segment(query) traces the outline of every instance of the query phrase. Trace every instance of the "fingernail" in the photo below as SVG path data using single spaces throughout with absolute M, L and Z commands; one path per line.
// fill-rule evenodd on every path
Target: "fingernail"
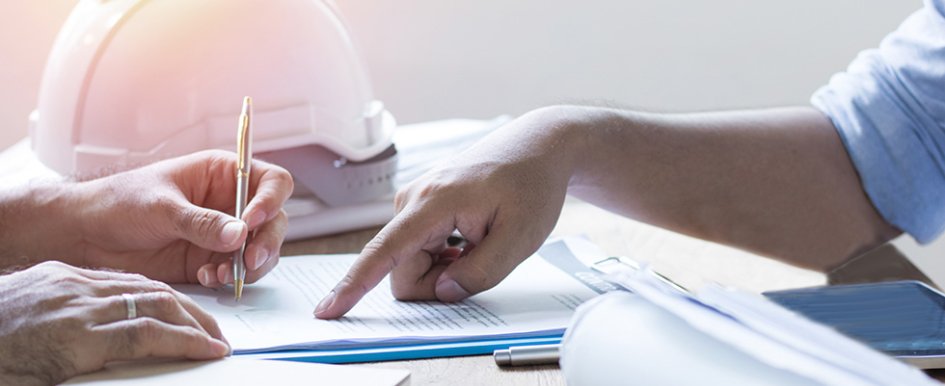
M 220 235 L 220 241 L 225 245 L 232 245 L 238 240 L 242 233 L 245 225 L 239 221 L 231 221 L 224 226 Z
M 458 301 L 466 298 L 470 296 L 469 292 L 464 289 L 456 282 L 450 279 L 447 279 L 440 281 L 436 284 L 435 291 L 436 296 L 440 301 L 451 302 Z
M 263 266 L 269 258 L 269 251 L 264 248 L 259 248 L 256 253 L 254 266 L 251 269 L 256 270 Z
M 253 229 L 254 229 L 263 223 L 267 219 L 267 214 L 262 211 L 256 211 L 252 216 L 252 217 L 248 219 L 248 226 Z
M 229 346 L 223 342 L 215 339 L 211 339 L 210 350 L 210 355 L 217 357 L 221 357 L 230 355 L 231 351 Z
M 205 286 L 209 286 L 211 282 L 211 279 L 209 271 L 210 270 L 204 269 L 200 271 L 200 280 L 201 284 Z
M 227 344 L 222 342 L 218 339 L 210 338 L 210 343 L 207 347 L 207 356 L 213 358 L 217 358 L 229 355 L 230 353 L 230 348 Z
M 232 270 L 227 270 L 224 276 L 224 280 L 223 284 L 232 284 L 234 283 L 234 279 L 233 272 Z
M 336 297 L 336 293 L 333 289 L 317 306 L 314 312 L 314 315 L 317 316 L 329 308 L 334 301 Z

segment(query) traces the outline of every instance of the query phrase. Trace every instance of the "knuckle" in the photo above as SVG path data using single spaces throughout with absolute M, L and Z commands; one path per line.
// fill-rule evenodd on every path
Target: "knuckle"
M 205 163 L 209 165 L 223 164 L 235 158 L 235 154 L 230 152 L 218 149 L 208 149 L 199 151 L 192 154 L 193 160 L 199 163 Z
M 466 271 L 463 276 L 465 283 L 461 284 L 468 290 L 475 292 L 486 290 L 493 287 L 499 280 L 492 271 L 478 264 L 468 264 Z
M 396 192 L 394 199 L 394 204 L 395 208 L 398 212 L 403 209 L 408 198 L 408 191 L 405 189 L 401 189 Z
M 226 151 L 218 149 L 205 150 L 204 155 L 205 157 L 214 160 L 221 160 L 225 162 L 233 157 L 233 153 Z
M 31 278 L 30 281 L 37 282 L 41 280 L 50 282 L 53 284 L 63 283 L 63 278 L 76 278 L 80 277 L 76 268 L 57 261 L 48 261 L 36 265 L 28 269 L 16 273 L 16 274 Z
M 90 282 L 90 280 L 82 276 L 72 273 L 70 273 L 65 275 L 59 276 L 57 281 L 58 281 L 64 284 L 77 284 L 82 285 Z
M 163 315 L 168 315 L 178 312 L 179 306 L 177 299 L 173 294 L 166 292 L 156 292 L 149 295 L 150 299 L 149 300 L 154 306 L 156 311 Z
M 143 275 L 138 273 L 126 272 L 113 272 L 114 278 L 118 280 L 142 281 L 152 281 Z
M 436 193 L 442 188 L 438 184 L 432 183 L 428 183 L 419 187 L 417 191 L 417 196 L 422 198 L 435 197 Z
M 139 278 L 146 283 L 144 283 L 146 289 L 151 292 L 164 293 L 172 293 L 176 292 L 171 286 L 163 282 L 152 280 L 146 277 L 142 276 Z
M 392 281 L 391 284 L 391 291 L 392 295 L 396 300 L 405 301 L 413 300 L 410 295 L 411 295 L 410 289 L 404 287 L 402 284 L 396 283 Z
M 170 212 L 174 211 L 177 207 L 175 200 L 168 196 L 163 194 L 154 194 L 147 198 L 146 199 L 150 207 L 163 212 Z
M 400 224 L 392 222 L 386 226 L 374 236 L 371 240 L 367 242 L 362 250 L 361 255 L 364 260 L 364 265 L 375 265 L 378 258 L 382 256 L 387 256 L 393 260 L 386 251 L 387 246 L 391 245 L 393 233 L 396 233 L 398 225 Z M 392 268 L 397 264 L 394 264 L 389 267 Z M 362 265 L 356 265 L 357 268 Z
M 265 229 L 265 233 L 261 233 L 267 238 L 266 242 L 272 242 L 281 243 L 288 225 L 288 216 L 284 209 L 280 209 L 273 218 L 264 229 Z
M 236 158 L 236 154 L 231 152 L 217 149 L 212 149 L 201 154 L 197 162 L 206 165 L 206 169 L 209 173 L 216 174 L 225 171 L 230 171 Z
M 364 249 L 362 253 L 366 256 L 372 256 L 366 259 L 361 263 L 352 268 L 351 273 L 356 277 L 364 277 L 363 273 L 371 268 L 384 264 L 384 270 L 391 273 L 398 264 L 397 259 L 391 254 L 384 252 L 384 245 L 387 244 L 386 238 L 380 237 L 375 237 Z
M 185 327 L 175 338 L 179 340 L 181 344 L 189 349 L 188 351 L 200 351 L 198 348 L 209 344 L 209 336 L 206 334 L 192 327 Z
M 182 228 L 186 230 L 187 229 L 200 234 L 208 234 L 213 231 L 216 224 L 215 219 L 210 213 L 209 211 L 197 210 L 191 210 L 184 215 L 179 217 L 184 221 Z
M 371 289 L 361 280 L 357 280 L 352 273 L 349 273 L 344 276 L 340 282 L 340 285 L 336 288 L 340 288 L 342 292 L 351 291 L 349 290 L 354 289 L 358 295 L 367 293 Z
M 468 199 L 471 195 L 470 191 L 464 190 L 458 186 L 450 183 L 430 182 L 419 187 L 413 197 L 412 203 L 419 204 L 419 209 L 437 207 L 438 209 L 455 208 L 457 204 L 469 201 Z
M 52 270 L 68 269 L 73 267 L 59 261 L 51 260 L 52 261 L 47 261 L 40 263 L 35 266 L 37 269 L 45 271 Z
M 161 331 L 159 326 L 157 320 L 149 317 L 142 317 L 134 320 L 133 323 L 132 328 L 129 328 L 129 345 L 140 349 L 142 348 L 149 347 L 152 343 L 160 340 L 161 336 Z
M 93 282 L 91 280 L 79 275 L 75 273 L 68 273 L 68 274 L 56 276 L 53 280 L 57 287 L 64 288 L 73 289 L 90 286 Z
M 285 169 L 277 165 L 273 165 L 272 171 L 273 175 L 273 179 L 277 184 L 278 186 L 290 191 L 294 189 L 294 180 L 291 174 Z
M 383 230 L 376 235 L 366 244 L 362 250 L 362 255 L 367 256 L 372 256 L 376 255 L 380 251 L 382 247 L 386 242 L 388 238 L 387 234 Z
M 404 283 L 402 281 L 392 280 L 391 283 L 391 291 L 394 298 L 401 301 L 422 300 L 426 300 L 419 297 L 415 287 Z

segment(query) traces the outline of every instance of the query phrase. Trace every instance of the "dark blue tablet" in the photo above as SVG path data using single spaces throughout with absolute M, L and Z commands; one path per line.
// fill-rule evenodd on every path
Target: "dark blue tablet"
M 764 294 L 769 299 L 810 319 L 833 327 L 840 332 L 861 342 L 923 368 L 945 368 L 945 294 L 918 281 L 899 281 L 894 282 L 829 286 L 769 292 Z

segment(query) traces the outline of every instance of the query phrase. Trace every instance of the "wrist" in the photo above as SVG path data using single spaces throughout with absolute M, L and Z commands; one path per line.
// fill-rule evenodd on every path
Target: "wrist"
M 569 106 L 567 111 L 561 114 L 567 116 L 561 140 L 571 144 L 568 149 L 571 153 L 572 164 L 571 177 L 568 183 L 569 190 L 574 189 L 579 190 L 594 189 L 620 172 L 618 168 L 635 166 L 634 154 L 640 154 L 635 147 L 646 143 L 645 130 L 639 130 L 647 126 L 647 120 L 654 117 L 645 113 L 602 107 Z
M 556 153 L 557 160 L 556 165 L 567 171 L 569 188 L 593 185 L 591 173 L 601 162 L 600 157 L 607 157 L 604 153 L 610 150 L 614 144 L 613 132 L 628 124 L 632 124 L 635 119 L 634 113 L 610 108 L 587 106 L 578 106 L 563 105 L 545 107 L 529 113 L 537 115 L 540 122 L 537 126 L 546 128 L 545 135 L 548 143 L 544 147 Z
M 583 126 L 587 124 L 587 115 L 592 113 L 592 108 L 580 106 L 562 105 L 555 105 L 535 109 L 521 116 L 515 123 L 520 123 L 515 129 L 516 140 L 512 143 L 523 144 L 521 148 L 528 148 L 533 157 L 539 162 L 550 167 L 549 171 L 558 176 L 564 178 L 565 183 L 572 179 L 586 148 Z
M 79 248 L 81 241 L 80 232 L 76 229 L 80 223 L 75 211 L 78 207 L 75 196 L 76 184 L 57 182 L 49 183 L 31 183 L 5 191 L 0 193 L 0 267 L 28 266 L 49 260 L 59 260 L 73 264 L 80 264 L 81 254 Z

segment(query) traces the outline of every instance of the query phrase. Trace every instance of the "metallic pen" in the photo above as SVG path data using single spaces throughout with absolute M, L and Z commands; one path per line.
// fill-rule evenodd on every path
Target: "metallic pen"
M 520 346 L 513 346 L 506 349 L 494 350 L 494 358 L 498 366 L 517 366 L 530 365 L 557 364 L 559 360 L 560 344 L 548 344 L 544 345 Z
M 237 181 L 235 213 L 236 218 L 242 219 L 248 201 L 249 187 L 252 159 L 252 99 L 246 95 L 243 101 L 242 110 L 240 115 L 237 139 L 238 148 L 237 153 Z M 235 297 L 237 301 L 241 298 L 245 277 L 245 268 L 244 257 L 247 241 L 244 242 L 234 257 L 233 261 Z

